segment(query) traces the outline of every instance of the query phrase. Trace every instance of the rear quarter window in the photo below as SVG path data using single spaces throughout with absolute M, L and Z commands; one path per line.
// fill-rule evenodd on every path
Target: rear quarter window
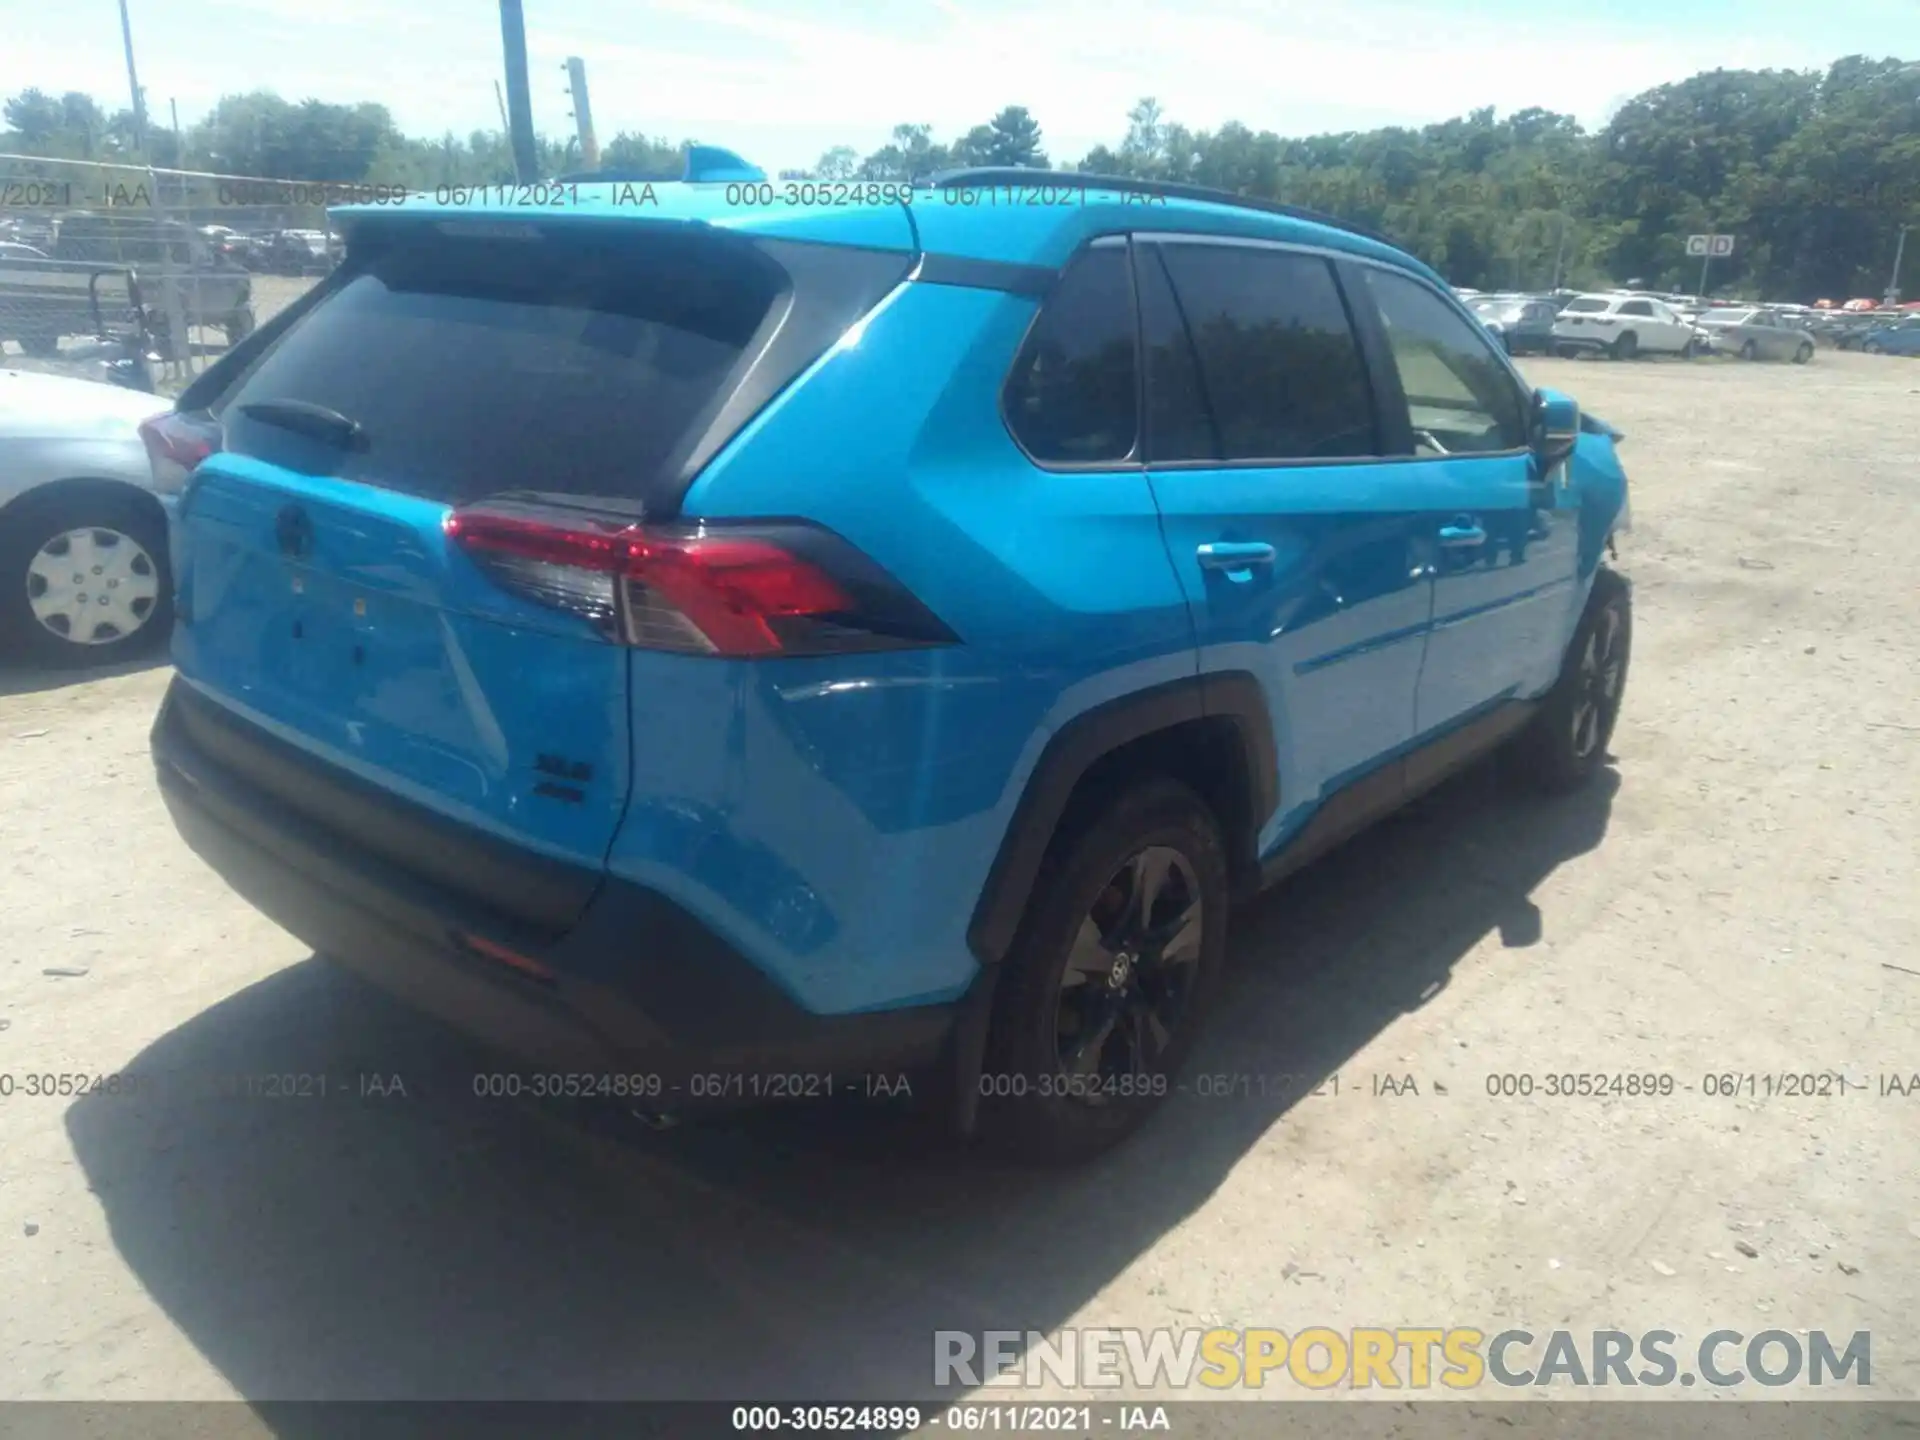
M 1139 423 L 1134 301 L 1127 248 L 1105 244 L 1086 251 L 1068 266 L 1043 304 L 1011 370 L 1004 399 L 1007 422 L 1018 442 L 1035 461 L 1045 464 L 1086 465 L 1123 461 L 1135 453 Z

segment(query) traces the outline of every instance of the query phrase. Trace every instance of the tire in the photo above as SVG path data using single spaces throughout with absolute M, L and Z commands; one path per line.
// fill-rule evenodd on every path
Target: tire
M 173 606 L 166 521 L 151 499 L 103 485 L 74 483 L 24 497 L 0 514 L 0 635 L 9 649 L 29 663 L 48 668 L 108 665 L 139 656 L 165 642 L 171 631 Z M 79 617 L 91 623 L 86 639 L 72 637 Z M 81 567 L 69 573 L 64 566 L 81 557 Z M 70 573 L 82 577 L 77 585 L 66 579 Z M 92 553 L 75 557 L 80 546 Z
M 53 358 L 57 356 L 59 347 L 59 336 L 50 334 L 35 334 L 17 337 L 23 353 L 34 358 Z
M 1638 338 L 1632 331 L 1619 336 L 1609 351 L 1611 358 L 1617 361 L 1632 361 L 1638 353 Z
M 1878 340 L 1870 339 L 1861 343 L 1860 348 L 1864 353 L 1875 354 L 1882 353 L 1883 347 Z
M 1679 358 L 1688 361 L 1696 359 L 1698 353 L 1697 342 L 1690 337 L 1679 353 Z
M 251 309 L 243 309 L 234 312 L 223 320 L 221 326 L 229 348 L 237 345 L 255 330 L 255 319 Z
M 1742 344 L 1738 353 L 1741 359 L 1748 362 L 1757 361 L 1759 357 L 1756 342 L 1749 340 Z
M 1813 358 L 1814 348 L 1811 344 L 1803 343 L 1796 351 L 1793 357 L 1793 363 L 1803 365 L 1807 363 Z
M 1067 1164 L 1092 1158 L 1130 1135 L 1166 1097 L 1216 992 L 1224 965 L 1229 888 L 1225 846 L 1214 814 L 1193 790 L 1171 779 L 1149 778 L 1075 820 L 1070 817 L 1048 853 L 1000 980 L 981 1080 L 980 1133 L 989 1146 L 1028 1161 Z M 1143 874 L 1153 884 L 1144 934 L 1132 901 Z M 1090 1027 L 1099 1037 L 1087 1048 Z
M 1585 785 L 1603 765 L 1623 699 L 1632 639 L 1631 586 L 1618 572 L 1602 567 L 1597 574 L 1590 598 L 1564 657 L 1560 675 L 1528 725 L 1516 739 L 1513 756 L 1527 783 L 1550 793 L 1566 793 Z

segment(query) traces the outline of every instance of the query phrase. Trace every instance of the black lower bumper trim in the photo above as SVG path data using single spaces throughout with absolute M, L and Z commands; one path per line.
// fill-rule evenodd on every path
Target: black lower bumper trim
M 497 916 L 400 869 L 279 802 L 198 748 L 175 717 L 171 693 L 154 728 L 153 749 L 161 791 L 182 838 L 245 899 L 302 941 L 399 997 L 501 1052 L 537 1066 L 575 1073 L 650 1074 L 682 1089 L 665 1093 L 658 1109 L 692 1108 L 664 1096 L 725 1104 L 765 1097 L 758 1077 L 913 1073 L 943 1063 L 961 1005 L 923 1006 L 834 1017 L 806 1011 L 694 916 L 653 890 L 608 877 L 576 923 L 559 940 L 501 925 Z M 519 968 L 488 956 L 490 949 L 524 957 L 533 964 Z

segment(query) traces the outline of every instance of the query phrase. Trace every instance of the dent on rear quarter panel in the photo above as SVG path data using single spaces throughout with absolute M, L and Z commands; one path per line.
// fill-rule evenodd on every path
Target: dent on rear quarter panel
M 888 569 L 962 637 L 957 646 L 821 659 L 727 663 L 635 652 L 633 676 L 634 783 L 629 815 L 609 858 L 613 872 L 659 888 L 708 921 L 808 1008 L 832 1013 L 954 998 L 977 972 L 964 932 L 1021 789 L 1051 730 L 1082 707 L 1193 672 L 1190 626 L 1144 478 L 1136 474 L 1062 475 L 1038 472 L 1013 445 L 998 417 L 999 386 L 1034 309 L 1033 301 L 986 290 L 915 284 L 895 293 L 851 344 L 839 347 L 755 420 L 688 492 L 685 512 L 704 517 L 798 515 L 834 529 Z

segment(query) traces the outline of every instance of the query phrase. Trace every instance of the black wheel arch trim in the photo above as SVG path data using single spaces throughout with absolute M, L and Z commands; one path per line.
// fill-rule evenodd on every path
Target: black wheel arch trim
M 1263 689 L 1252 673 L 1232 671 L 1189 677 L 1118 698 L 1074 717 L 1051 736 L 1028 778 L 975 907 L 967 932 L 968 945 L 982 965 L 998 965 L 1011 947 L 1042 864 L 1077 785 L 1097 762 L 1121 747 L 1177 725 L 1214 717 L 1232 723 L 1250 795 L 1245 821 L 1227 835 L 1235 892 L 1258 884 L 1257 839 L 1259 826 L 1278 809 L 1279 791 L 1274 732 Z

